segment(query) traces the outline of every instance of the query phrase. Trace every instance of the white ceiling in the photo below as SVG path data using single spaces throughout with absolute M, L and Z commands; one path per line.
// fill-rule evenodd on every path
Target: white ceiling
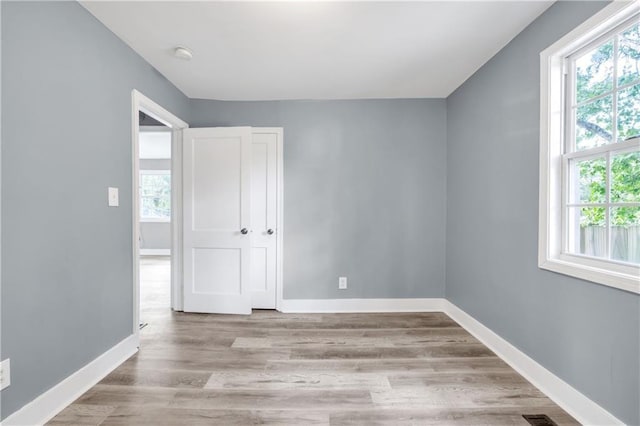
M 274 2 L 84 1 L 82 5 L 163 74 L 190 98 L 232 100 L 401 98 L 446 97 L 539 15 L 551 5 L 551 1 L 529 1 L 363 2 Z M 179 45 L 188 46 L 195 53 L 191 62 L 172 57 L 173 48 Z

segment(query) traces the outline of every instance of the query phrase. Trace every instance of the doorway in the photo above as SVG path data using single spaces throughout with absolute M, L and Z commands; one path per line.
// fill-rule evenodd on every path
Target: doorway
M 172 310 L 182 310 L 182 301 L 180 259 L 181 248 L 178 234 L 180 219 L 180 198 L 181 173 L 179 144 L 182 129 L 188 128 L 188 124 L 136 90 L 132 94 L 132 147 L 133 169 L 132 184 L 133 246 L 133 332 L 139 341 L 140 328 L 157 318 L 158 313 L 166 315 Z
M 133 190 L 134 318 L 133 331 L 139 342 L 141 318 L 141 271 L 150 278 L 142 296 L 148 297 L 149 306 L 162 309 L 165 314 L 171 313 L 166 307 L 166 296 L 160 295 L 170 275 L 170 308 L 175 311 L 225 313 L 251 313 L 251 309 L 281 309 L 283 296 L 283 128 L 244 127 L 244 147 L 247 153 L 243 160 L 242 182 L 249 184 L 243 190 L 246 207 L 251 204 L 257 207 L 251 210 L 243 208 L 243 226 L 232 230 L 233 234 L 245 235 L 241 290 L 244 308 L 238 309 L 236 303 L 226 303 L 221 299 L 229 299 L 228 279 L 240 284 L 240 279 L 233 265 L 237 259 L 228 259 L 236 248 L 220 245 L 204 251 L 201 242 L 194 243 L 194 206 L 210 204 L 212 196 L 223 201 L 235 190 L 236 185 L 228 185 L 230 177 L 241 170 L 232 171 L 229 167 L 232 162 L 224 161 L 215 168 L 211 165 L 232 152 L 226 134 L 234 128 L 188 129 L 188 124 L 134 89 L 132 96 Z M 154 175 L 148 180 L 170 186 L 170 208 L 165 211 L 153 211 L 152 216 L 169 215 L 171 243 L 167 253 L 166 247 L 151 247 L 150 233 L 141 233 L 141 182 L 148 175 Z M 141 167 L 141 134 L 146 131 L 171 133 L 170 170 L 166 171 L 166 166 L 147 170 Z M 232 217 L 219 206 L 234 209 L 237 203 L 217 202 L 214 210 L 198 207 L 205 224 L 216 218 Z M 194 179 L 198 180 L 197 188 L 218 188 L 218 193 L 203 193 L 194 198 Z M 186 135 L 193 135 L 194 130 L 206 140 L 193 146 Z M 203 308 L 185 309 L 186 293 Z M 210 131 L 221 133 L 220 143 L 211 143 Z M 150 207 L 161 210 L 166 203 L 166 199 Z M 214 181 L 209 178 L 223 171 L 227 174 Z M 143 129 L 146 120 L 153 120 L 151 129 Z M 200 164 L 197 174 L 192 167 L 196 164 Z M 196 155 L 188 149 L 202 150 Z M 199 299 L 207 299 L 213 303 L 208 304 Z
M 171 190 L 172 167 L 171 160 L 172 131 L 169 127 L 140 111 L 139 118 L 139 233 L 140 254 L 139 259 L 140 283 L 140 328 L 144 328 L 150 322 L 159 322 L 170 312 L 171 306 Z

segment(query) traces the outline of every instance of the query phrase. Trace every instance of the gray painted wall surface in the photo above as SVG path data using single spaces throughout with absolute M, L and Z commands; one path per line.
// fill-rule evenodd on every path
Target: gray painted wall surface
M 189 103 L 187 98 L 76 2 L 2 2 L 2 326 L 1 359 L 11 357 L 12 385 L 1 393 L 3 419 L 132 333 L 131 162 L 131 90 L 135 87 L 182 118 L 188 119 Z M 107 186 L 120 187 L 120 208 L 107 208 Z M 86 161 L 97 157 L 101 161 Z
M 140 222 L 140 246 L 141 250 L 148 249 L 160 249 L 171 250 L 171 226 L 169 222 Z
M 426 100 L 234 102 L 193 101 L 190 125 L 194 127 L 247 125 L 284 127 L 284 298 L 375 298 L 442 297 L 444 293 L 445 192 L 446 154 L 445 140 L 446 114 L 444 100 Z M 338 276 L 348 276 L 348 290 L 337 290 Z
M 599 3 L 557 3 L 446 100 L 407 100 L 307 102 L 225 102 L 189 100 L 76 3 L 2 3 L 2 359 L 12 358 L 12 385 L 2 393 L 2 419 L 105 351 L 131 332 L 131 225 L 130 90 L 135 87 L 196 127 L 240 125 L 285 127 L 285 298 L 384 297 L 443 297 L 446 242 L 448 298 L 626 422 L 639 424 L 638 406 L 640 297 L 537 269 L 538 91 L 538 52 L 601 7 Z M 120 186 L 121 208 L 106 208 L 106 186 Z M 349 291 L 337 291 L 337 276 L 349 276 Z M 71 57 L 58 54 L 65 47 L 77 53 Z M 104 160 L 98 163 L 81 160 L 97 156 Z
M 640 424 L 639 406 L 640 360 L 639 346 L 640 299 L 637 295 L 538 269 L 537 258 L 539 113 L 539 52 L 604 6 L 601 2 L 558 2 L 515 39 L 447 99 L 448 121 L 447 298 L 589 397 L 629 424 Z
M 171 170 L 171 159 L 141 159 L 139 164 L 140 170 Z

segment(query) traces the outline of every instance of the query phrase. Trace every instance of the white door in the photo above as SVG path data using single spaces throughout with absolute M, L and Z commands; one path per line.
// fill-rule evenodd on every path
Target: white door
M 251 314 L 251 226 L 251 144 L 252 138 L 250 126 L 230 128 L 207 128 L 185 129 L 183 135 L 183 260 L 184 286 L 184 312 Z
M 252 145 L 251 212 L 252 239 L 251 254 L 251 275 L 252 307 L 260 309 L 275 309 L 276 304 L 277 256 L 278 222 L 277 218 L 278 208 L 278 150 L 279 140 L 282 136 L 281 130 L 273 130 L 254 128 Z

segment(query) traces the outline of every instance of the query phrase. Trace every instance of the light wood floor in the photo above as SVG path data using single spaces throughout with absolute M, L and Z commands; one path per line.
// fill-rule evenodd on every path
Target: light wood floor
M 142 330 L 140 351 L 53 419 L 51 425 L 244 425 L 267 424 L 307 425 L 528 425 L 521 414 L 546 414 L 559 425 L 578 423 L 448 317 L 439 313 L 368 314 L 283 314 L 272 311 L 256 311 L 250 316 L 212 315 L 173 313 L 169 310 L 168 259 L 150 258 L 142 262 L 142 320 L 150 324 Z

